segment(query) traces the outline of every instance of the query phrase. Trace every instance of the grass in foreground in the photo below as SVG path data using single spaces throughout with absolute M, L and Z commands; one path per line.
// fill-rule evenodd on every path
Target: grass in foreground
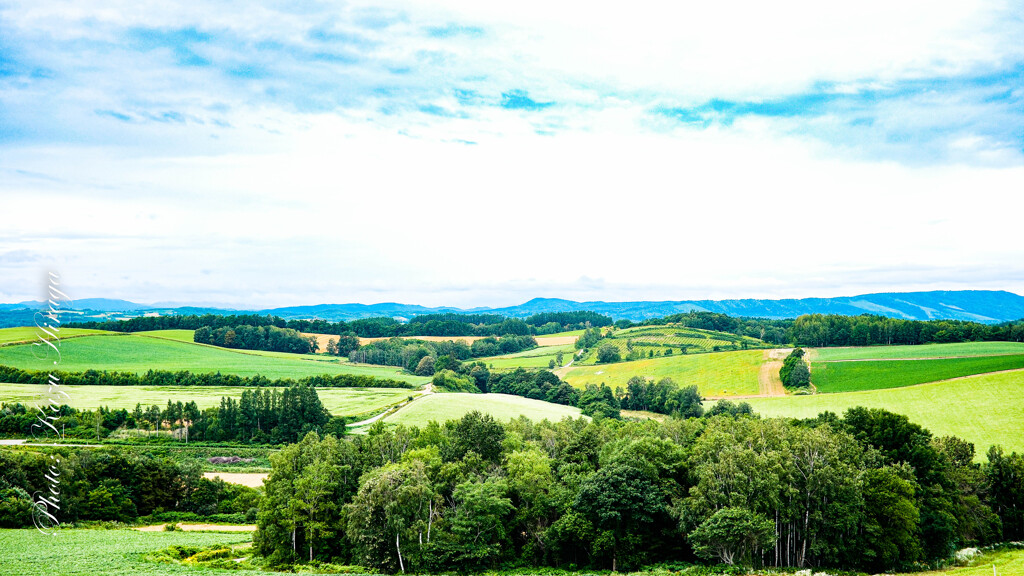
M 376 367 L 268 356 L 247 351 L 237 351 L 143 335 L 117 335 L 110 334 L 78 337 L 61 342 L 60 370 L 75 372 L 89 369 L 143 373 L 150 369 L 176 371 L 183 370 L 199 373 L 218 372 L 243 376 L 261 375 L 273 379 L 289 377 L 294 378 L 322 374 L 353 374 L 395 379 L 419 384 L 426 382 L 427 378 L 402 374 L 393 367 Z M 55 356 L 36 358 L 42 355 L 36 347 L 29 344 L 0 347 L 0 364 L 31 370 L 51 370 Z
M 46 536 L 33 529 L 0 530 L 0 572 L 7 576 L 48 576 L 57 575 L 125 576 L 178 574 L 195 574 L 196 570 L 185 566 L 147 562 L 143 558 L 144 554 L 174 545 L 207 546 L 218 544 L 239 544 L 251 541 L 251 533 L 146 532 L 127 529 L 103 530 L 60 529 L 55 536 Z M 239 576 L 254 576 L 265 572 L 246 570 L 228 570 L 202 569 L 203 574 L 227 574 Z
M 6 328 L 0 329 L 0 345 L 21 342 L 38 342 L 40 334 L 45 337 L 45 333 L 33 326 L 34 327 L 24 327 Z M 109 333 L 101 330 L 72 328 L 61 328 L 57 334 L 60 339 L 86 335 L 103 334 Z
M 246 388 L 229 386 L 222 387 L 134 386 L 63 386 L 71 398 L 69 405 L 81 409 L 94 409 L 102 406 L 117 409 L 124 408 L 130 410 L 139 402 L 144 408 L 153 405 L 166 406 L 168 400 L 185 402 L 194 400 L 200 408 L 219 406 L 221 397 L 228 396 L 238 399 Z M 377 410 L 415 394 L 415 391 L 397 388 L 318 388 L 317 392 L 324 406 L 335 416 L 357 415 Z M 0 384 L 0 402 L 20 402 L 31 405 L 45 388 L 41 385 L 19 384 Z
M 572 366 L 561 377 L 575 387 L 583 389 L 587 383 L 597 384 L 604 383 L 614 388 L 618 386 L 624 387 L 632 376 L 641 376 L 658 380 L 669 376 L 677 383 L 684 386 L 696 384 L 702 396 L 723 397 L 742 395 L 754 395 L 759 393 L 758 376 L 764 353 L 761 349 L 744 351 L 680 355 L 633 361 L 589 366 Z
M 963 343 L 887 346 L 880 346 L 845 348 L 819 348 L 811 350 L 812 361 L 883 359 L 923 358 L 938 358 L 964 356 L 985 356 L 1009 354 L 1024 354 L 1024 342 L 969 342 Z
M 859 406 L 884 409 L 907 415 L 912 421 L 925 427 L 937 436 L 954 435 L 974 443 L 979 457 L 983 458 L 989 446 L 1000 443 L 1007 451 L 1024 452 L 1024 404 L 1018 400 L 1024 396 L 1024 370 L 983 375 L 896 389 L 802 396 L 746 399 L 759 414 L 768 417 L 779 416 L 801 418 L 811 418 L 826 410 L 841 414 L 850 407 Z
M 958 567 L 942 570 L 912 573 L 916 576 L 990 576 L 994 574 L 1001 576 L 1019 576 L 1024 575 L 1024 550 L 1003 550 L 988 553 L 974 560 L 968 566 Z
M 538 421 L 545 419 L 557 421 L 566 416 L 575 418 L 580 416 L 580 409 L 573 407 L 560 405 L 511 395 L 497 394 L 441 393 L 428 395 L 413 402 L 392 415 L 383 420 L 390 424 L 403 424 L 409 426 L 422 426 L 433 420 L 440 422 L 460 418 L 470 411 L 476 410 L 492 416 L 497 420 L 504 421 L 522 416 Z
M 906 360 L 853 361 L 841 362 L 813 362 L 811 380 L 820 393 L 830 393 L 895 388 L 991 372 L 1024 368 L 1024 355 Z

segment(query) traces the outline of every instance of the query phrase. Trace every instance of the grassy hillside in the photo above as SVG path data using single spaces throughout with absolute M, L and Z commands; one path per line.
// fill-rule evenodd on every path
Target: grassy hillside
M 366 366 L 335 362 L 271 356 L 244 351 L 237 351 L 141 335 L 94 335 L 74 338 L 61 343 L 61 361 L 58 369 L 75 372 L 89 369 L 143 373 L 151 369 L 178 371 L 183 370 L 200 373 L 215 372 L 245 376 L 262 375 L 272 379 L 289 377 L 294 378 L 319 374 L 357 374 L 396 379 L 416 383 L 427 382 L 427 378 L 400 374 L 396 368 Z M 30 344 L 0 347 L 0 364 L 34 370 L 51 370 L 53 358 L 37 358 L 39 350 Z
M 33 342 L 39 340 L 39 335 L 46 335 L 40 330 L 33 326 L 31 327 L 26 327 L 6 328 L 0 329 L 0 346 L 13 343 L 22 342 Z M 61 339 L 96 334 L 106 334 L 107 332 L 100 330 L 72 328 L 60 328 L 57 336 Z
M 679 355 L 685 347 L 688 354 L 730 350 L 740 350 L 746 348 L 765 348 L 764 343 L 756 339 L 718 332 L 690 328 L 671 324 L 663 326 L 643 326 L 615 331 L 600 342 L 611 344 L 618 348 L 622 357 L 626 358 L 631 350 L 646 358 L 651 352 L 655 356 L 663 356 L 670 350 L 672 355 Z M 593 350 L 578 362 L 584 365 L 596 364 L 596 351 Z
M 502 421 L 523 416 L 536 420 L 547 419 L 557 421 L 566 416 L 580 417 L 580 409 L 511 395 L 499 394 L 444 393 L 428 395 L 415 401 L 383 420 L 387 423 L 421 426 L 432 420 L 440 422 L 461 417 L 470 411 L 478 410 Z
M 984 373 L 1024 368 L 1024 355 L 904 360 L 816 362 L 812 364 L 812 381 L 819 392 L 828 393 L 895 388 Z
M 184 342 L 192 343 L 194 336 L 194 330 L 178 329 L 170 329 L 166 330 L 159 330 L 136 332 L 135 334 L 169 339 Z
M 240 397 L 245 387 L 117 386 L 63 386 L 72 399 L 66 403 L 76 408 L 93 409 L 102 406 L 118 409 L 122 408 L 131 409 L 139 402 L 145 407 L 152 405 L 166 406 L 168 400 L 185 402 L 194 400 L 200 408 L 219 406 L 221 396 Z M 334 415 L 356 415 L 375 410 L 399 401 L 417 393 L 406 389 L 390 388 L 320 388 L 317 393 L 325 407 Z M 0 384 L 0 402 L 20 402 L 31 405 L 45 388 L 41 385 L 13 384 Z
M 507 370 L 519 367 L 528 368 L 547 368 L 552 360 L 557 361 L 558 351 L 563 353 L 563 364 L 568 363 L 573 357 L 576 351 L 573 345 L 564 345 L 560 346 L 541 347 L 511 354 L 475 359 L 469 361 L 481 361 L 496 370 Z
M 722 397 L 741 395 L 753 395 L 759 393 L 758 378 L 759 370 L 763 360 L 763 352 L 759 350 L 680 355 L 633 361 L 589 366 L 573 366 L 563 372 L 562 377 L 576 388 L 584 388 L 587 383 L 597 384 L 604 383 L 612 387 L 624 386 L 631 376 L 643 376 L 657 380 L 668 376 L 681 385 L 696 385 L 703 396 Z
M 924 426 L 936 435 L 955 435 L 975 443 L 980 455 L 992 444 L 1000 444 L 1008 450 L 1024 452 L 1024 403 L 1017 401 L 1024 396 L 1024 370 L 994 374 L 988 374 L 897 389 L 768 398 L 755 398 L 747 400 L 759 414 L 764 416 L 813 417 L 824 411 L 840 413 L 853 406 L 880 408 L 907 415 L 911 420 Z
M 932 344 L 912 346 L 882 346 L 843 348 L 821 348 L 810 350 L 810 357 L 812 361 L 856 360 L 877 359 L 934 358 L 965 356 L 985 356 L 1007 354 L 1024 354 L 1024 342 L 970 342 L 968 343 Z

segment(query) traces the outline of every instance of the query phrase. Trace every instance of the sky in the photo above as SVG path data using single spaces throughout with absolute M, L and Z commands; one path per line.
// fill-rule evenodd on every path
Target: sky
M 705 2 L 573 2 L 440 0 L 429 2 L 221 2 L 0 0 L 0 303 L 43 299 L 46 273 L 57 272 L 68 296 L 261 308 L 319 303 L 392 302 L 468 307 L 513 305 L 537 297 L 616 301 L 837 296 L 890 291 L 989 289 L 1024 293 L 1024 245 L 1020 232 L 1024 183 L 1024 1 Z

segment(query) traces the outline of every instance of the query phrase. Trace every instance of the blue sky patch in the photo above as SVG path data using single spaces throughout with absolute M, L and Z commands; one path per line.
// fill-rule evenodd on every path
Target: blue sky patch
M 512 90 L 502 93 L 502 95 L 500 107 L 510 110 L 517 110 L 538 111 L 552 106 L 555 102 L 538 102 L 529 97 L 528 93 L 523 90 Z

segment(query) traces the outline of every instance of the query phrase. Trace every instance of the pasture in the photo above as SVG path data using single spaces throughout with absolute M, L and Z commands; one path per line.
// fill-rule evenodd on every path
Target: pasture
M 6 328 L 0 329 L 0 346 L 3 346 L 16 343 L 38 342 L 40 336 L 47 337 L 43 331 L 33 326 L 31 327 L 24 327 Z M 59 339 L 71 338 L 88 335 L 103 334 L 109 333 L 101 330 L 73 328 L 60 328 L 56 334 Z
M 908 416 L 912 421 L 925 427 L 937 436 L 954 435 L 974 443 L 981 459 L 990 445 L 1000 444 L 1008 451 L 1024 452 L 1024 404 L 1016 400 L 1024 396 L 1024 370 L 980 375 L 893 389 L 827 394 L 747 399 L 755 411 L 765 417 L 811 418 L 826 410 L 840 414 L 854 406 L 881 408 Z
M 401 374 L 397 368 L 356 365 L 322 359 L 308 360 L 292 355 L 281 357 L 279 353 L 258 353 L 220 348 L 143 335 L 104 334 L 78 337 L 61 342 L 60 370 L 74 372 L 91 369 L 143 373 L 150 369 L 202 373 L 218 372 L 252 377 L 258 374 L 272 379 L 293 378 L 323 374 L 353 374 L 395 379 L 417 384 L 426 383 L 427 378 Z M 31 370 L 53 370 L 54 353 L 46 358 L 37 347 L 29 344 L 0 347 L 0 364 Z
M 911 346 L 881 346 L 808 349 L 810 360 L 823 362 L 843 360 L 896 359 L 923 358 L 942 358 L 972 356 L 986 356 L 1016 354 L 1024 354 L 1024 342 L 969 342 L 965 343 L 931 344 Z
M 174 545 L 206 547 L 219 544 L 238 545 L 251 543 L 252 534 L 248 532 L 227 533 L 163 531 L 145 532 L 128 529 L 105 530 L 62 529 L 54 536 L 46 536 L 34 529 L 22 529 L 18 530 L 0 529 L 0 570 L 6 576 L 49 576 L 57 574 L 103 576 L 154 575 L 195 573 L 195 569 L 179 565 L 153 563 L 145 560 L 143 555 Z M 246 576 L 255 576 L 266 572 L 250 570 L 220 570 L 203 568 L 201 573 Z
M 895 388 L 984 373 L 1024 368 L 1024 354 L 1003 356 L 892 360 L 813 362 L 811 380 L 820 393 L 832 393 Z
M 559 346 L 541 347 L 505 355 L 472 359 L 466 361 L 482 361 L 490 368 L 497 370 L 510 370 L 518 367 L 529 368 L 547 368 L 552 360 L 557 361 L 557 354 L 562 351 L 563 357 L 563 365 L 571 360 L 576 351 L 572 344 Z
M 567 369 L 556 371 L 565 380 L 577 388 L 585 388 L 586 384 L 606 384 L 613 388 L 619 386 L 624 387 L 631 377 L 640 376 L 656 380 L 669 377 L 682 386 L 697 385 L 702 397 L 725 397 L 755 395 L 759 393 L 759 371 L 764 358 L 762 349 L 730 352 L 678 355 L 625 362 L 583 366 L 574 365 Z
M 684 347 L 689 354 L 728 350 L 737 350 L 747 348 L 764 348 L 765 344 L 757 339 L 670 324 L 662 326 L 643 326 L 615 331 L 599 342 L 598 346 L 607 343 L 616 346 L 624 359 L 632 350 L 643 358 L 652 353 L 656 356 L 663 356 L 669 350 L 676 355 L 681 354 Z M 580 363 L 585 364 L 596 364 L 596 353 L 592 350 Z
M 522 416 L 538 421 L 545 419 L 557 421 L 567 416 L 573 418 L 580 417 L 581 413 L 578 408 L 550 403 L 511 395 L 497 394 L 441 393 L 423 396 L 384 419 L 387 424 L 402 424 L 408 426 L 423 426 L 432 420 L 440 422 L 460 418 L 470 411 L 477 410 L 491 416 L 500 421 L 505 421 Z
M 220 399 L 226 396 L 238 399 L 246 388 L 235 386 L 66 386 L 61 387 L 71 397 L 67 404 L 79 409 L 94 409 L 101 406 L 116 409 L 124 408 L 130 410 L 139 402 L 144 408 L 153 405 L 166 406 L 168 400 L 185 402 L 195 401 L 200 409 L 221 405 Z M 318 388 L 317 392 L 323 404 L 334 416 L 353 416 L 373 412 L 417 393 L 411 390 L 396 388 Z M 20 402 L 31 406 L 46 388 L 42 385 L 22 384 L 0 384 L 0 402 Z
M 192 343 L 194 340 L 194 330 L 180 329 L 170 329 L 166 330 L 140 331 L 133 334 L 162 338 L 184 342 Z

